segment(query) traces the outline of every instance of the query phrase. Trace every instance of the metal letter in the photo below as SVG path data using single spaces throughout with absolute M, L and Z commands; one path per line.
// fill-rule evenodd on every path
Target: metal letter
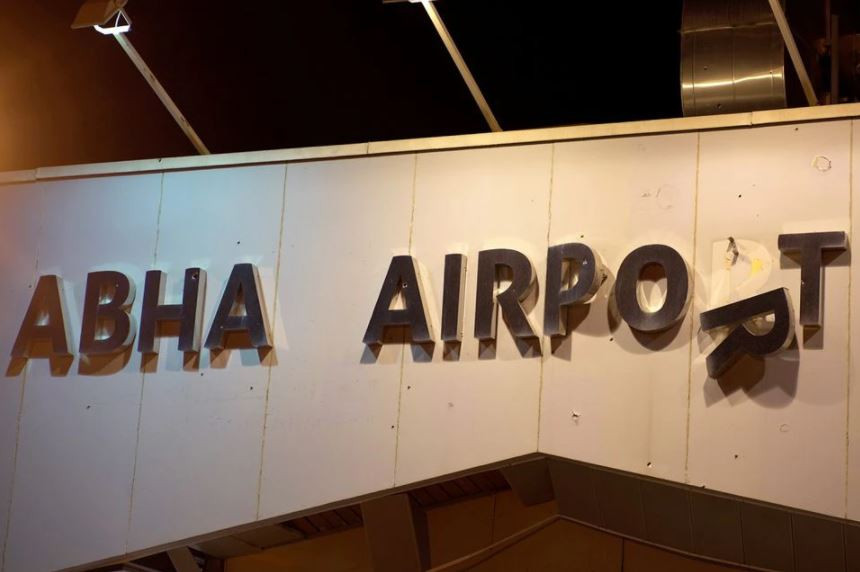
M 801 325 L 816 326 L 822 326 L 822 297 L 821 282 L 823 269 L 822 254 L 824 250 L 845 250 L 848 246 L 846 232 L 837 231 L 833 232 L 789 234 L 781 234 L 778 238 L 778 247 L 781 252 L 786 253 L 800 252 L 801 262 L 800 321 Z
M 135 296 L 135 286 L 125 274 L 115 271 L 89 272 L 86 285 L 79 350 L 83 355 L 107 355 L 121 352 L 131 344 L 135 335 L 135 328 L 129 311 Z M 105 337 L 96 337 L 107 332 L 111 332 Z M 106 327 L 109 323 L 112 327 L 109 331 Z
M 206 272 L 198 268 L 188 268 L 185 272 L 182 300 L 181 304 L 164 304 L 166 274 L 158 269 L 146 272 L 145 287 L 141 315 L 141 323 L 138 344 L 138 351 L 144 353 L 157 353 L 158 347 L 155 342 L 158 322 L 179 322 L 178 350 L 184 352 L 198 352 L 200 348 L 203 309 L 206 285 Z
M 11 352 L 12 356 L 16 358 L 30 358 L 33 343 L 39 341 L 46 341 L 50 343 L 50 355 L 71 356 L 70 347 L 71 346 L 62 294 L 62 279 L 55 275 L 46 275 L 40 277 L 33 294 L 31 301 L 21 325 Z
M 763 356 L 775 353 L 789 346 L 794 336 L 794 320 L 789 292 L 786 288 L 780 288 L 704 312 L 700 316 L 701 328 L 705 331 L 724 326 L 733 326 L 732 332 L 707 356 L 707 367 L 709 376 L 713 378 L 720 377 L 739 358 L 744 354 Z M 759 335 L 753 334 L 743 323 L 753 318 L 774 313 L 773 327 L 766 333 Z
M 619 268 L 615 286 L 615 296 L 620 315 L 631 328 L 644 332 L 656 332 L 667 329 L 683 318 L 686 313 L 690 297 L 690 278 L 686 263 L 677 251 L 667 245 L 653 244 L 637 248 L 627 255 Z M 643 269 L 651 264 L 662 266 L 667 280 L 667 290 L 664 302 L 660 309 L 653 312 L 645 312 L 639 303 L 637 293 L 638 283 Z
M 378 345 L 384 342 L 383 334 L 386 326 L 409 327 L 412 341 L 418 343 L 432 342 L 432 335 L 427 317 L 417 263 L 411 256 L 393 256 L 362 342 L 368 345 Z M 398 292 L 403 293 L 404 309 L 391 309 L 392 302 Z
M 448 342 L 461 341 L 463 332 L 463 311 L 466 265 L 466 256 L 462 254 L 447 254 L 445 260 L 443 294 L 441 336 L 442 340 Z
M 600 287 L 607 274 L 597 254 L 587 245 L 580 243 L 568 243 L 549 247 L 547 257 L 547 270 L 546 274 L 544 327 L 546 335 L 555 336 L 562 336 L 566 334 L 567 323 L 565 310 L 570 306 L 590 300 Z M 563 267 L 566 260 L 571 265 L 570 277 L 565 280 L 563 273 Z M 578 272 L 576 281 L 566 289 L 562 287 L 572 283 L 574 263 L 578 263 Z
M 529 295 L 536 281 L 534 269 L 528 258 L 518 251 L 509 249 L 482 250 L 479 254 L 477 284 L 475 328 L 474 333 L 479 340 L 495 340 L 497 332 L 497 317 L 499 306 L 513 336 L 519 338 L 532 338 L 537 337 L 520 303 Z M 505 291 L 496 293 L 497 270 L 500 266 L 511 269 L 511 283 Z
M 206 349 L 225 349 L 225 335 L 232 333 L 247 333 L 250 338 L 250 346 L 256 348 L 271 348 L 272 344 L 268 321 L 264 311 L 262 291 L 258 271 L 255 265 L 248 263 L 241 263 L 234 266 L 227 283 L 205 343 Z M 234 307 L 244 306 L 244 315 L 237 315 L 234 311 Z

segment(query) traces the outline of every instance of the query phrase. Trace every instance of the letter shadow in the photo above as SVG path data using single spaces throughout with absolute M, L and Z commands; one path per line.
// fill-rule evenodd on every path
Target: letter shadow
M 717 379 L 710 378 L 706 381 L 705 400 L 709 406 L 738 391 L 742 391 L 751 399 L 760 405 L 771 408 L 784 408 L 793 401 L 797 393 L 799 370 L 799 354 L 796 337 L 790 347 L 776 356 L 762 357 L 744 355 L 728 369 L 724 375 Z
M 591 310 L 591 302 L 584 304 L 578 304 L 563 310 L 563 316 L 566 326 L 566 331 L 565 335 L 553 336 L 550 339 L 550 346 L 551 354 L 567 361 L 571 361 L 572 357 L 572 346 L 571 333 L 583 323 L 588 316 Z
M 241 365 L 246 366 L 254 366 L 261 365 L 268 366 L 277 364 L 274 348 L 254 348 L 251 343 L 249 332 L 231 332 L 224 335 L 224 349 L 210 349 L 210 366 L 214 369 L 225 369 L 228 365 L 233 351 L 239 351 Z
M 540 357 L 542 354 L 541 341 L 539 336 L 527 338 L 514 338 L 514 343 L 521 357 L 528 358 Z M 496 359 L 497 355 L 497 339 L 491 339 L 489 340 L 479 340 L 478 360 L 489 360 Z
M 155 347 L 164 351 L 164 353 L 176 351 L 177 339 L 180 333 L 180 326 L 178 322 L 168 321 L 170 322 L 159 322 L 156 326 L 156 334 Z M 200 367 L 200 352 L 183 352 L 180 365 L 176 362 L 172 354 L 168 354 L 166 364 L 168 370 L 198 371 Z M 147 353 L 141 355 L 140 371 L 144 373 L 157 373 L 160 350 L 159 352 Z
M 81 354 L 78 363 L 78 373 L 81 375 L 96 376 L 103 376 L 115 374 L 120 371 L 127 365 L 130 360 L 133 349 L 133 345 L 129 345 L 124 350 L 110 354 L 96 355 L 89 355 Z
M 420 343 L 416 343 L 414 342 L 410 343 L 412 356 L 414 362 L 423 363 L 428 363 L 432 361 L 433 356 L 435 349 L 435 342 Z
M 496 340 L 478 340 L 478 360 L 491 360 L 496 358 L 497 348 Z
M 60 355 L 52 354 L 50 343 L 46 341 L 37 341 L 31 346 L 29 358 L 12 358 L 7 366 L 6 377 L 13 377 L 22 373 L 27 364 L 30 359 L 49 359 L 50 375 L 57 377 L 63 377 L 67 375 L 74 361 L 74 355 Z
M 651 351 L 659 351 L 668 347 L 676 338 L 684 323 L 684 319 L 681 319 L 669 328 L 658 332 L 642 332 L 631 329 L 633 336 L 641 345 Z
M 200 367 L 200 352 L 195 352 L 191 351 L 182 353 L 181 370 L 191 372 L 198 371 Z M 140 370 L 144 373 L 156 373 L 158 368 L 159 353 L 150 353 L 142 354 Z M 177 368 L 168 366 L 168 370 Z
M 614 277 L 609 287 L 610 288 L 607 300 L 606 315 L 610 333 L 614 334 L 618 329 L 622 322 L 622 320 L 615 295 L 614 281 Z
M 819 350 L 824 348 L 824 334 L 823 327 L 819 326 L 809 326 L 807 325 L 802 327 L 802 331 L 803 345 L 804 349 L 812 349 Z
M 378 344 L 364 344 L 360 359 L 360 363 L 365 364 L 374 364 L 379 361 L 382 349 L 385 345 L 396 344 L 402 345 L 406 343 L 406 340 L 411 339 L 411 335 L 407 326 L 391 326 L 384 329 L 382 343 Z
M 24 369 L 27 363 L 27 358 L 12 357 L 8 365 L 5 373 L 6 377 L 14 377 L 20 375 Z
M 448 341 L 443 343 L 443 361 L 459 361 L 461 353 L 462 345 L 462 341 Z

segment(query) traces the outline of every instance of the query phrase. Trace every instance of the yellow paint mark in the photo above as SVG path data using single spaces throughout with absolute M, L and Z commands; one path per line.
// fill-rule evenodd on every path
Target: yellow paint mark
M 759 273 L 763 270 L 763 261 L 755 257 L 751 262 L 750 275 L 753 276 Z

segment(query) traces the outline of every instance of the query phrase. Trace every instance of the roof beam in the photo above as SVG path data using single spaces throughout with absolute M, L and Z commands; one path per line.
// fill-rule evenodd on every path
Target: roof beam
M 134 47 L 124 33 L 115 33 L 114 37 L 164 106 L 199 154 L 204 155 L 210 154 L 209 150 L 158 80 L 155 75 Z
M 772 11 L 793 65 L 799 78 L 809 106 L 814 106 L 818 104 L 818 100 L 813 86 L 800 54 L 797 44 L 792 33 L 780 0 L 768 0 Z
M 503 131 L 481 90 L 461 54 L 435 6 L 431 0 L 420 0 L 426 12 L 455 64 L 488 125 L 493 132 Z

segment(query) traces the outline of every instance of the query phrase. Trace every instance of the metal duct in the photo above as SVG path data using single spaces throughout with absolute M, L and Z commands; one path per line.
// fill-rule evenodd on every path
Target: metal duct
M 784 70 L 784 44 L 767 0 L 684 0 L 681 36 L 681 93 L 684 116 L 738 112 L 787 107 Z

